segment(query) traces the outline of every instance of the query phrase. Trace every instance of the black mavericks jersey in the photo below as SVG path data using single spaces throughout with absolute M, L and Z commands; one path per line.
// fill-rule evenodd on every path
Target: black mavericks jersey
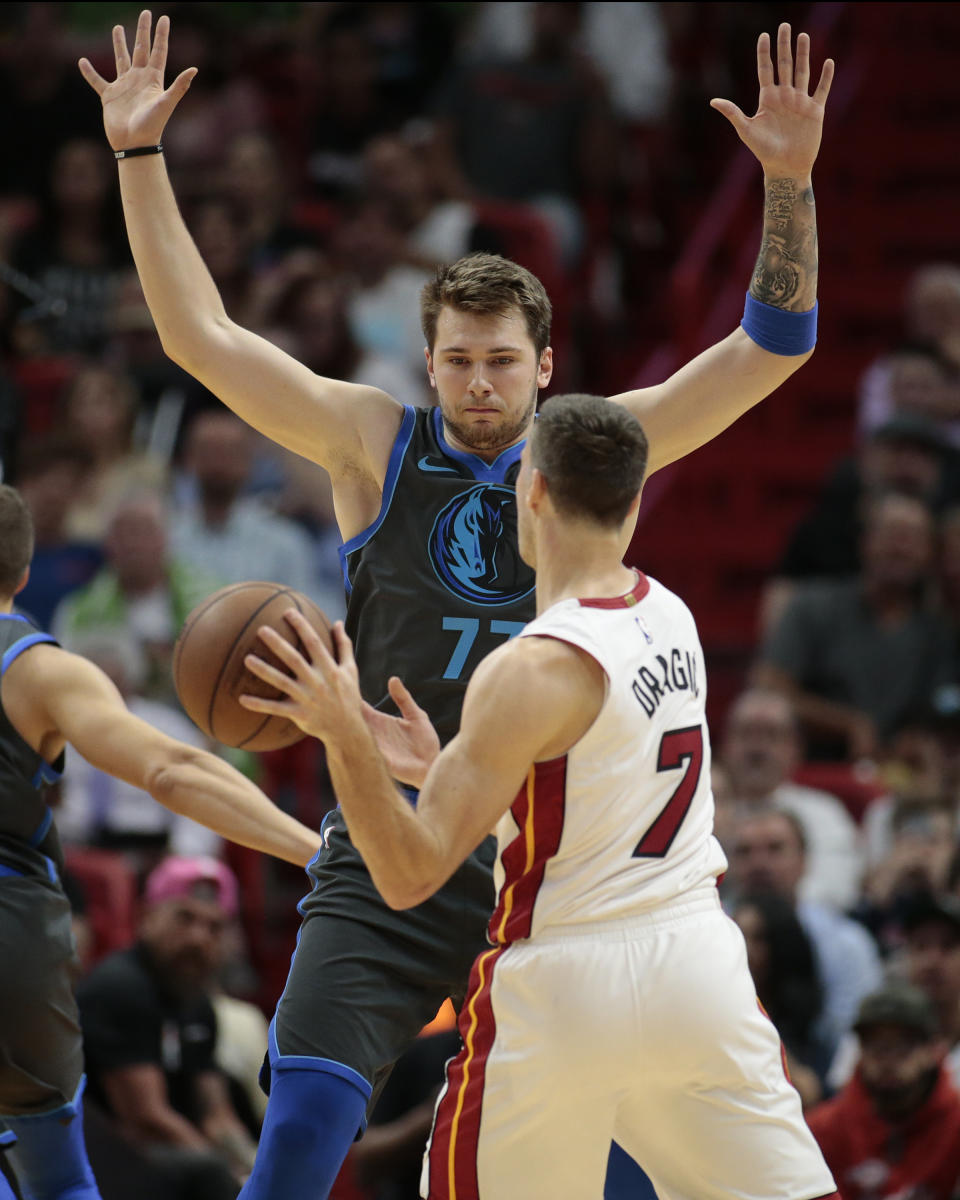
M 43 787 L 59 779 L 63 755 L 53 768 L 25 742 L 9 721 L 0 702 L 0 875 L 52 875 L 52 869 L 62 867 L 59 841 L 52 819 L 52 812 L 43 799 Z M 18 655 L 39 642 L 55 643 L 52 636 L 42 632 L 26 617 L 19 614 L 0 614 L 0 679 Z
M 394 709 L 386 686 L 390 675 L 398 675 L 430 717 L 444 745 L 457 733 L 466 682 L 481 659 L 517 632 L 535 616 L 534 573 L 518 556 L 515 485 L 523 443 L 508 447 L 492 464 L 446 444 L 439 408 L 406 408 L 389 462 L 380 513 L 374 523 L 340 549 L 348 598 L 346 629 L 354 643 L 362 693 L 375 707 Z

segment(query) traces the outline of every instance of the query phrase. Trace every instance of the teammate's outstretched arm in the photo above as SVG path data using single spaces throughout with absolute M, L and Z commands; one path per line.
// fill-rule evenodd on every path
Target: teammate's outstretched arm
M 242 418 L 275 441 L 327 468 L 335 479 L 369 476 L 379 485 L 402 414 L 399 403 L 377 389 L 321 378 L 263 339 L 230 321 L 215 285 L 179 213 L 161 153 L 118 159 L 121 193 L 128 236 L 145 296 L 166 353 L 219 397 Z M 105 81 L 86 58 L 79 61 L 80 72 L 101 98 L 106 135 L 114 151 L 159 145 L 167 122 L 197 72 L 187 68 L 164 90 L 170 18 L 160 16 L 151 46 L 151 13 L 140 14 L 132 58 L 122 25 L 113 28 L 116 80 Z
M 799 315 L 811 312 L 816 302 L 818 262 L 816 220 L 811 174 L 820 144 L 825 106 L 834 73 L 833 60 L 825 60 L 817 87 L 810 96 L 810 41 L 806 32 L 798 35 L 794 62 L 790 25 L 782 24 L 778 29 L 776 81 L 768 33 L 760 34 L 757 47 L 759 98 L 757 113 L 749 118 L 729 100 L 713 99 L 710 105 L 726 117 L 763 167 L 765 191 L 764 223 L 760 250 L 748 294 L 759 305 L 737 330 L 687 364 L 661 385 L 612 397 L 629 408 L 642 421 L 651 446 L 648 473 L 679 458 L 714 437 L 788 378 L 813 352 L 802 348 L 809 319 Z M 760 345 L 756 339 L 776 346 L 777 353 Z
M 419 795 L 416 809 L 397 791 L 364 717 L 351 643 L 339 621 L 333 630 L 338 660 L 333 659 L 310 626 L 293 611 L 287 616 L 297 632 L 308 658 L 266 626 L 259 631 L 264 643 L 293 673 L 288 675 L 255 656 L 247 656 L 246 666 L 287 695 L 283 701 L 245 695 L 240 702 L 253 711 L 283 715 L 325 742 L 331 777 L 353 841 L 387 905 L 400 909 L 417 905 L 434 893 L 490 832 L 515 799 L 533 764 L 563 755 L 590 728 L 605 699 L 605 677 L 600 665 L 577 647 L 549 638 L 518 638 L 493 652 L 476 669 L 467 688 L 459 733 L 433 761 Z M 530 679 L 536 679 L 537 704 L 530 704 Z
M 87 660 L 53 645 L 37 645 L 10 664 L 3 681 L 9 682 L 11 702 L 3 705 L 20 733 L 36 748 L 59 750 L 65 740 L 96 767 L 146 791 L 168 809 L 202 823 L 225 838 L 303 866 L 312 859 L 320 845 L 320 836 L 276 807 L 255 785 L 221 759 L 162 734 L 127 710 L 117 689 L 101 670 Z

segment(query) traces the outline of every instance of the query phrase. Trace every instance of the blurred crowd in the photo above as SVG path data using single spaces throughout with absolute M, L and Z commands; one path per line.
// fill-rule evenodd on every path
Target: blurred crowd
M 557 390 L 620 391 L 664 331 L 660 289 L 703 190 L 732 148 L 708 132 L 707 96 L 726 95 L 749 107 L 754 84 L 734 60 L 766 18 L 766 5 L 332 3 L 272 5 L 172 4 L 171 75 L 190 64 L 201 70 L 165 136 L 165 155 L 187 222 L 231 314 L 322 374 L 377 385 L 409 404 L 428 404 L 417 295 L 432 266 L 477 249 L 506 253 L 541 276 L 556 306 Z M 713 736 L 717 832 L 729 859 L 723 902 L 743 931 L 759 998 L 780 1032 L 793 1078 L 834 1169 L 898 1129 L 909 1152 L 917 1128 L 960 1147 L 960 1140 L 960 725 L 960 265 L 919 264 L 904 298 L 902 339 L 862 370 L 855 446 L 831 474 L 789 541 L 765 591 L 755 664 Z M 38 548 L 20 608 L 107 672 L 137 715 L 187 742 L 203 739 L 179 709 L 170 674 L 171 648 L 189 610 L 218 586 L 243 579 L 271 579 L 304 591 L 334 618 L 344 611 L 338 540 L 325 473 L 258 436 L 163 355 L 128 252 L 99 106 L 74 67 L 81 52 L 110 75 L 109 39 L 100 5 L 7 5 L 0 19 L 3 179 L 0 189 L 0 466 L 31 506 Z M 70 853 L 94 1119 L 90 1154 L 125 1195 L 135 1177 L 149 1200 L 151 1166 L 167 1181 L 162 1195 L 231 1195 L 248 1166 L 263 1105 L 254 1080 L 266 1032 L 260 1009 L 277 998 L 269 939 L 288 956 L 299 880 L 263 872 L 204 830 L 72 755 L 57 803 L 57 821 Z M 416 1194 L 419 1155 L 441 1066 L 456 1040 L 448 1013 L 402 1065 L 338 1186 L 340 1200 L 403 1200 Z M 316 827 L 332 800 L 319 746 L 304 745 L 240 761 L 280 803 Z M 840 1188 L 843 1196 L 888 1196 L 917 1182 L 906 1150 L 871 1192 Z M 150 1152 L 128 1163 L 116 1144 L 109 1114 Z M 127 1068 L 146 1059 L 159 1071 L 148 1083 Z M 862 1130 L 853 1150 L 836 1130 Z M 210 1089 L 214 1063 L 230 1087 Z

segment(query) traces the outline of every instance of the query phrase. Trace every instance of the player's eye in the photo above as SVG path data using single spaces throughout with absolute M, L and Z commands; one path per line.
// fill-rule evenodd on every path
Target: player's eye
M 511 357 L 499 357 L 493 361 L 499 366 L 508 366 L 512 364 L 515 360 Z

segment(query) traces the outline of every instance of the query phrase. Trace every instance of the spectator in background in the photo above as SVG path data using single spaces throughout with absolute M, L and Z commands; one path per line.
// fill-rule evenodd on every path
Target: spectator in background
M 255 500 L 242 495 L 251 477 L 253 446 L 251 431 L 240 419 L 224 409 L 198 414 L 187 431 L 183 458 L 186 482 L 196 493 L 180 501 L 171 520 L 171 547 L 179 560 L 198 569 L 213 572 L 224 584 L 259 578 L 283 584 L 305 593 L 320 603 L 320 587 L 313 567 L 314 549 L 307 534 L 294 523 L 272 513 Z
M 107 1110 L 126 1133 L 177 1187 L 177 1199 L 233 1200 L 253 1162 L 256 1146 L 231 1105 L 225 1080 L 214 1067 L 216 1020 L 208 992 L 210 980 L 219 966 L 222 934 L 237 905 L 237 881 L 223 864 L 211 859 L 166 859 L 148 876 L 138 943 L 103 960 L 77 988 L 91 1100 Z
M 807 849 L 805 874 L 799 886 L 799 897 L 845 909 L 855 904 L 863 865 L 857 826 L 840 800 L 826 792 L 791 782 L 791 777 L 802 761 L 800 734 L 795 713 L 789 699 L 781 692 L 754 689 L 742 693 L 728 711 L 721 758 L 729 778 L 733 802 L 751 810 L 771 805 L 792 813 L 803 827 Z
M 380 206 L 366 202 L 338 226 L 331 241 L 331 251 L 338 271 L 348 281 L 347 316 L 352 337 L 365 353 L 400 360 L 409 371 L 422 373 L 424 362 L 424 338 L 420 322 L 420 292 L 429 275 L 422 266 L 415 263 L 402 231 L 395 224 L 387 211 Z
M 473 238 L 476 222 L 473 206 L 465 199 L 449 194 L 437 170 L 431 171 L 431 161 L 436 159 L 433 146 L 415 145 L 399 135 L 383 135 L 369 142 L 364 154 L 364 192 L 371 202 L 383 210 L 392 224 L 406 236 L 411 252 L 428 268 L 443 262 L 453 262 L 474 248 Z
M 222 179 L 223 192 L 235 208 L 242 230 L 242 240 L 247 250 L 249 265 L 258 272 L 276 265 L 288 252 L 305 247 L 315 249 L 320 241 L 316 233 L 299 225 L 290 214 L 290 189 L 274 141 L 262 132 L 248 131 L 235 136 L 228 144 Z
M 957 372 L 960 367 L 960 265 L 941 263 L 927 265 L 913 274 L 908 285 L 905 299 L 904 322 L 909 345 L 922 348 L 939 367 L 939 376 L 927 375 L 929 388 L 924 391 L 933 400 L 939 419 L 945 422 L 955 445 L 960 434 L 960 382 Z M 858 422 L 862 431 L 868 431 L 888 418 L 905 399 L 903 378 L 904 356 L 896 353 L 873 362 L 864 375 L 860 385 Z M 913 381 L 917 377 L 913 363 Z M 923 407 L 931 407 L 926 400 Z
M 730 868 L 724 881 L 725 906 L 730 909 L 741 895 L 772 892 L 790 903 L 813 946 L 823 991 L 823 1011 L 815 1033 L 832 1056 L 843 1034 L 850 1028 L 863 995 L 881 984 L 882 976 L 880 962 L 874 942 L 862 926 L 824 905 L 796 898 L 805 870 L 805 849 L 803 828 L 792 814 L 771 808 L 739 815 L 728 854 Z
M 61 427 L 86 452 L 90 465 L 71 496 L 66 525 L 67 531 L 72 538 L 101 542 L 105 535 L 108 521 L 121 497 L 138 488 L 161 489 L 166 483 L 166 464 L 134 448 L 134 433 L 138 410 L 138 396 L 133 380 L 123 372 L 91 362 L 80 368 L 68 386 L 62 404 Z
M 784 1046 L 791 1080 L 800 1094 L 805 1109 L 818 1102 L 823 1094 L 823 1084 L 829 1064 L 829 1048 L 817 1034 L 817 1023 L 823 1013 L 822 989 L 813 948 L 789 900 L 769 891 L 739 896 L 731 914 L 744 935 L 750 970 L 760 1003 L 777 1029 Z
M 20 450 L 17 484 L 34 521 L 35 550 L 26 587 L 18 594 L 17 605 L 34 619 L 41 628 L 49 628 L 55 608 L 66 595 L 89 582 L 103 564 L 103 551 L 95 542 L 71 538 L 66 529 L 71 506 L 90 467 L 90 456 L 71 437 L 61 434 L 52 434 L 26 441 Z
M 316 39 L 316 75 L 317 93 L 310 119 L 309 174 L 323 195 L 339 198 L 358 187 L 362 176 L 361 161 L 364 147 L 373 137 L 395 130 L 406 115 L 389 101 L 380 74 L 377 52 L 369 27 L 365 5 L 342 5 L 326 9 L 324 24 Z
M 884 946 L 896 943 L 904 913 L 917 896 L 938 892 L 945 887 L 957 828 L 955 804 L 938 795 L 933 799 L 899 798 L 876 802 L 885 814 L 889 813 L 889 846 L 867 874 L 862 898 L 856 914 Z M 872 829 L 876 837 L 876 818 Z
M 861 545 L 862 568 L 858 578 L 833 582 L 809 582 L 798 590 L 765 640 L 752 676 L 757 685 L 781 690 L 792 697 L 813 757 L 874 758 L 911 711 L 922 705 L 938 685 L 951 680 L 953 637 L 947 623 L 929 607 L 926 597 L 934 547 L 931 513 L 919 499 L 889 493 L 869 507 Z
M 882 989 L 863 999 L 855 1026 L 861 1042 L 860 1060 L 854 1078 L 839 1095 L 814 1109 L 806 1116 L 844 1200 L 895 1200 L 922 1196 L 926 1200 L 954 1200 L 960 1181 L 960 1099 L 942 1064 L 943 1049 L 933 1012 L 923 994 L 903 984 Z
M 164 144 L 165 156 L 175 178 L 179 196 L 207 195 L 216 184 L 225 149 L 232 138 L 243 132 L 262 129 L 265 119 L 263 99 L 255 85 L 242 74 L 231 70 L 233 55 L 245 45 L 238 33 L 236 18 L 241 11 L 227 12 L 215 4 L 175 3 L 166 8 L 177 30 L 177 37 L 171 42 L 167 71 L 178 73 L 188 67 L 198 67 L 198 73 L 192 85 L 191 103 L 182 123 L 168 132 Z
M 313 253 L 298 253 L 288 257 L 261 290 L 262 313 L 258 325 L 266 336 L 286 349 L 317 374 L 386 390 L 407 405 L 422 406 L 427 402 L 422 355 L 415 371 L 402 356 L 363 349 L 353 334 L 348 318 L 349 290 L 342 276 L 334 272 L 324 259 Z
M 167 532 L 168 514 L 163 498 L 156 492 L 140 491 L 121 500 L 109 524 L 105 544 L 107 564 L 87 585 L 66 597 L 57 608 L 53 623 L 58 640 L 69 650 L 74 638 L 94 630 L 130 638 L 139 648 L 148 665 L 142 694 L 150 699 L 176 704 L 169 666 L 173 645 L 189 612 L 219 585 L 219 580 L 205 569 L 198 569 L 169 554 Z
M 577 49 L 584 5 L 539 2 L 532 9 L 532 34 L 528 51 L 518 58 L 507 57 L 500 46 L 490 57 L 457 69 L 448 80 L 437 104 L 449 143 L 470 187 L 479 195 L 534 205 L 549 222 L 565 263 L 574 267 L 583 248 L 584 230 L 577 200 L 609 190 L 615 172 L 617 140 L 606 88 L 592 63 Z
M 861 566 L 860 553 L 865 518 L 876 498 L 890 492 L 914 496 L 937 511 L 947 502 L 956 486 L 950 467 L 952 458 L 941 431 L 929 419 L 913 414 L 898 414 L 873 431 L 856 454 L 845 458 L 836 466 L 824 484 L 813 510 L 795 527 L 764 598 L 763 628 L 769 629 L 782 612 L 799 581 L 812 579 L 839 578 L 855 575 Z
M 198 249 L 222 297 L 227 313 L 235 320 L 249 323 L 256 295 L 255 280 L 243 220 L 236 204 L 223 195 L 208 195 L 196 201 L 189 210 L 189 228 Z
M 223 842 L 213 831 L 156 803 L 148 793 L 94 767 L 76 751 L 68 759 L 63 776 L 61 804 L 57 807 L 57 826 L 64 841 L 125 851 L 140 875 L 168 852 L 178 855 L 220 857 Z M 208 749 L 206 739 L 180 711 L 140 695 L 146 672 L 146 661 L 133 639 L 121 633 L 92 630 L 76 634 L 71 643 L 71 650 L 94 662 L 115 684 L 130 711 L 163 733 L 196 748 Z
M 955 1085 L 960 1089 L 960 899 L 941 891 L 918 895 L 906 909 L 902 923 L 904 939 L 904 967 L 907 979 L 926 995 L 934 1011 L 939 1033 L 947 1046 L 947 1064 Z
M 0 65 L 0 109 L 5 115 L 0 127 L 0 154 L 5 167 L 0 192 L 5 195 L 13 194 L 33 198 L 41 194 L 48 183 L 52 160 L 63 143 L 84 138 L 102 139 L 102 126 L 97 114 L 90 115 L 82 81 L 77 79 L 74 54 L 66 42 L 62 8 L 42 3 L 26 3 L 4 10 L 4 51 Z
M 114 167 L 109 150 L 99 140 L 74 140 L 63 143 L 54 156 L 47 194 L 42 203 L 38 222 L 17 244 L 13 265 L 43 290 L 46 304 L 57 303 L 62 307 L 40 323 L 29 309 L 22 307 L 15 337 L 18 348 L 25 353 L 96 353 L 103 347 L 107 333 L 107 319 L 119 270 L 129 262 L 118 204 Z

